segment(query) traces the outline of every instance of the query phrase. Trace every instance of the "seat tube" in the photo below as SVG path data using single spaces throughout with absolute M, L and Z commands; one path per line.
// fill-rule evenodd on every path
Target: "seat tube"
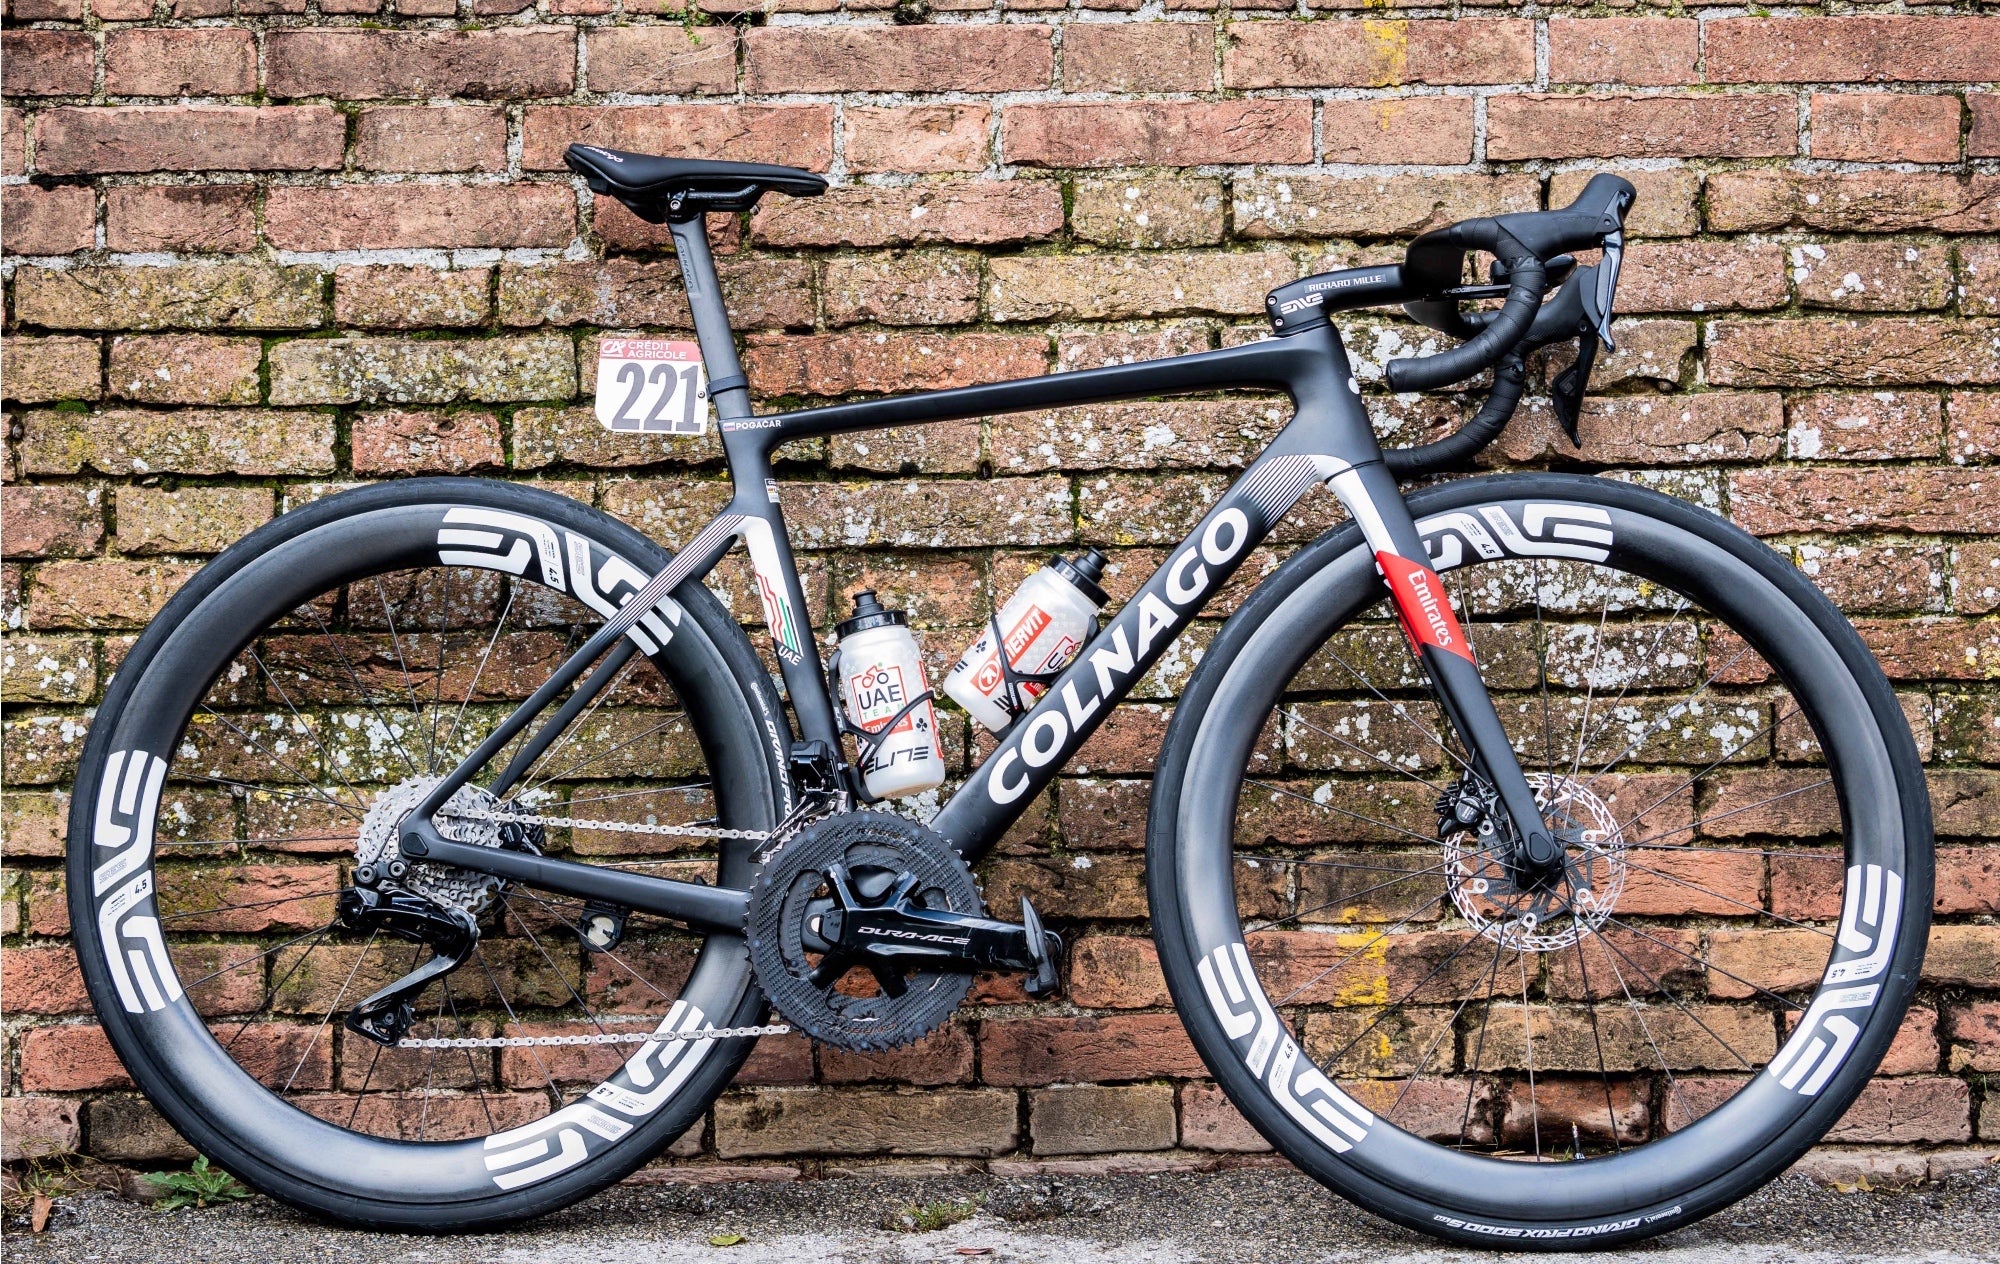
M 720 418 L 742 418 L 752 414 L 747 380 L 738 357 L 707 235 L 705 217 L 699 215 L 671 220 L 668 227 L 675 244 L 683 281 L 705 367 L 710 398 Z
M 1548 864 L 1559 854 L 1545 824 L 1440 577 L 1431 566 L 1419 532 L 1394 477 L 1380 461 L 1372 461 L 1341 472 L 1331 480 L 1332 488 L 1361 528 L 1390 592 L 1405 637 L 1427 672 L 1442 707 L 1471 754 L 1474 770 L 1490 782 L 1515 829 L 1513 843 L 1518 860 L 1539 865 Z

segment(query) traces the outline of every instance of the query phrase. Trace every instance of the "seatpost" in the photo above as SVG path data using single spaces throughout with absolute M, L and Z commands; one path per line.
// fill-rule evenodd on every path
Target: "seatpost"
M 734 419 L 752 415 L 747 379 L 737 355 L 707 235 L 705 214 L 697 213 L 671 218 L 668 225 L 675 245 L 697 337 L 706 366 L 709 396 L 719 418 Z

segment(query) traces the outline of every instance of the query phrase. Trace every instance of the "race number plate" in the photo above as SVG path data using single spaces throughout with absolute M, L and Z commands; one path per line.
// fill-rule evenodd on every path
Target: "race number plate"
M 607 430 L 619 433 L 648 433 L 699 436 L 707 432 L 709 411 L 705 374 L 697 342 L 650 339 L 607 338 L 600 341 L 594 415 Z

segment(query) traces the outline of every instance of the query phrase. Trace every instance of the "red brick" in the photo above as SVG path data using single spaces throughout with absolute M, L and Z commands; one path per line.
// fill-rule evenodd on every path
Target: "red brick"
M 1005 109 L 1002 122 L 1002 151 L 1006 162 L 1045 167 L 1092 167 L 1138 165 L 1189 166 L 1212 164 L 1303 163 L 1312 161 L 1311 103 L 1287 97 L 1218 101 L 1016 104 Z
M 1406 84 L 1500 84 L 1532 81 L 1535 71 L 1533 23 L 1524 20 L 1459 19 L 1447 21 L 1366 21 L 1336 20 L 1302 23 L 1290 20 L 1233 22 L 1223 64 L 1223 86 L 1236 89 L 1284 87 L 1385 87 Z
M 1969 847 L 1942 847 L 1937 850 L 1937 874 L 1933 908 L 1939 914 L 1988 914 L 2000 911 L 2000 848 L 1973 846 Z
M 72 186 L 45 188 L 29 185 L 9 185 L 0 196 L 0 214 L 7 222 L 5 249 L 8 254 L 31 255 L 59 255 L 92 248 L 95 244 L 95 196 L 89 188 Z
M 1539 180 L 1524 175 L 1465 175 L 1338 177 L 1306 176 L 1266 176 L 1236 181 L 1233 213 L 1238 234 L 1252 238 L 1379 236 L 1411 235 L 1469 217 L 1537 209 L 1540 201 Z
M 1896 240 L 1847 240 L 1791 247 L 1792 277 L 1804 306 L 1867 311 L 1905 311 L 1942 308 L 1951 302 L 1954 280 L 1947 246 Z
M 1075 941 L 1070 954 L 1069 996 L 1076 1004 L 1091 1008 L 1125 1009 L 1166 1007 L 1172 1004 L 1158 960 L 1157 950 L 1149 938 L 1092 934 Z
M 1194 1149 L 1239 1152 L 1266 1152 L 1271 1146 L 1240 1114 L 1219 1087 L 1210 1082 L 1188 1083 L 1181 1091 L 1181 1146 Z
M 339 325 L 391 328 L 416 328 L 483 324 L 491 310 L 490 291 L 493 269 L 475 268 L 444 271 L 426 267 L 342 266 L 335 273 L 334 319 Z
M 1638 243 L 1629 248 L 1619 282 L 1617 306 L 1620 313 L 1699 312 L 1725 308 L 1764 309 L 1785 306 L 1789 299 L 1783 247 L 1773 243 L 1732 239 Z
M 395 172 L 437 172 L 500 171 L 506 168 L 507 119 L 499 108 L 460 106 L 435 107 L 377 107 L 361 111 L 356 119 L 354 161 L 359 169 Z
M 2000 985 L 2000 927 L 1985 925 L 1933 925 L 1922 969 L 1924 980 L 1991 990 Z
M 1627 170 L 1619 173 L 1634 184 L 1638 192 L 1638 200 L 1628 214 L 1625 224 L 1628 235 L 1637 238 L 1684 236 L 1695 232 L 1700 224 L 1696 201 L 1702 180 L 1698 173 L 1680 167 L 1663 170 Z M 1549 206 L 1568 207 L 1580 193 L 1593 172 L 1583 170 L 1557 173 L 1550 179 Z
M 1717 384 L 1806 386 L 2000 383 L 2000 322 L 1985 320 L 1950 321 L 1918 318 L 1883 318 L 1864 322 L 1820 318 L 1781 322 L 1716 321 L 1708 330 L 1709 379 Z
M 254 249 L 253 189 L 246 185 L 196 185 L 188 186 L 116 186 L 106 190 L 106 243 L 114 251 L 149 252 L 239 253 Z
M 503 458 L 498 417 L 484 412 L 421 413 L 395 412 L 360 415 L 353 424 L 353 467 L 357 473 L 463 473 L 500 466 Z
M 815 198 L 766 200 L 751 221 L 751 235 L 758 243 L 779 246 L 846 246 L 862 248 L 896 245 L 960 244 L 988 245 L 1035 239 L 1060 232 L 1063 212 L 1060 187 L 1046 181 L 1003 181 L 965 180 L 937 182 L 894 188 L 867 186 L 839 189 Z
M 1691 18 L 1643 18 L 1570 19 L 1554 18 L 1549 20 L 1550 80 L 1557 83 L 1663 86 L 1697 83 L 1700 52 L 1699 23 Z
M 1177 1135 L 1174 1111 L 1174 1089 L 1169 1085 L 1100 1086 L 1084 1084 L 1039 1090 L 1030 1097 L 1030 1133 L 1036 1154 L 1089 1154 L 1160 1150 L 1173 1146 Z
M 1321 104 L 1325 159 L 1335 162 L 1363 164 L 1457 165 L 1471 162 L 1474 137 L 1474 102 L 1467 96 L 1422 96 L 1381 99 L 1355 100 L 1333 99 Z
M 2000 229 L 2000 177 L 1979 175 L 1964 177 L 1944 173 L 1900 172 L 1804 173 L 1766 170 L 1716 173 L 1707 180 L 1707 213 L 1710 227 L 1724 232 L 1801 227 L 1840 232 L 1887 232 L 1911 230 L 1941 232 L 1993 232 Z
M 1760 157 L 1797 153 L 1797 113 L 1792 99 L 1775 96 L 1585 96 L 1528 94 L 1493 97 L 1489 103 L 1487 153 L 1490 159 L 1642 157 Z
M 976 333 L 953 336 L 916 334 L 824 334 L 751 342 L 743 357 L 754 390 L 765 396 L 800 394 L 832 396 L 864 391 L 879 392 L 938 389 L 1040 374 L 1046 366 L 1046 341 L 1039 337 Z
M 269 488 L 254 486 L 206 487 L 184 486 L 176 491 L 131 486 L 119 488 L 116 503 L 119 550 L 129 555 L 218 553 L 271 518 L 274 504 Z
M 0 35 L 0 55 L 7 62 L 5 93 L 11 97 L 88 95 L 92 89 L 94 48 L 93 38 L 86 32 L 42 30 L 12 30 Z
M 1739 471 L 1731 477 L 1730 500 L 1735 521 L 1760 535 L 1797 531 L 1886 530 L 2000 534 L 2000 506 L 1990 494 L 1994 474 L 1979 469 L 1891 468 L 1869 469 L 1771 469 Z
M 981 1031 L 981 1076 L 985 1083 L 1010 1086 L 1040 1085 L 1064 1081 L 1101 1081 L 1201 1075 L 1204 1069 L 1176 1014 L 1150 1014 L 1084 1018 L 1034 1018 L 984 1021 Z
M 322 321 L 319 274 L 312 269 L 256 263 L 226 263 L 159 266 L 79 266 L 66 269 L 20 268 L 15 271 L 15 316 L 24 323 L 64 328 L 101 330 L 250 328 L 293 329 L 317 327 Z
M 1208 24 L 1143 22 L 1137 23 L 1072 23 L 1065 27 L 1063 54 L 1064 89 L 1071 92 L 1206 92 L 1213 86 L 1216 27 Z
M 165 404 L 257 404 L 263 343 L 257 339 L 194 334 L 124 336 L 111 341 L 108 378 L 111 396 L 144 403 Z
M 12 1163 L 28 1158 L 74 1154 L 82 1145 L 82 1132 L 78 1117 L 78 1103 L 67 1098 L 11 1097 L 0 1098 L 0 1133 L 5 1139 L 0 1144 L 0 1161 Z
M 26 141 L 24 116 L 18 109 L 0 108 L 0 175 L 22 175 L 26 169 Z
M 789 1153 L 828 1154 L 926 1154 L 988 1156 L 1014 1149 L 1018 1139 L 1016 1095 L 1002 1090 L 943 1088 L 914 1094 L 872 1089 L 763 1089 L 722 1098 L 715 1107 L 715 1145 L 721 1158 L 738 1158 Z
M 827 323 L 834 326 L 865 322 L 902 325 L 958 324 L 970 321 L 977 316 L 979 289 L 979 258 L 974 255 L 955 252 L 924 251 L 905 254 L 846 257 L 827 261 L 822 287 Z
M 17 336 L 0 341 L 0 388 L 8 399 L 26 403 L 97 399 L 102 397 L 99 344 L 95 339 L 68 337 L 37 338 Z
M 487 30 L 364 30 L 356 28 L 274 28 L 266 35 L 266 90 L 275 98 L 322 96 L 340 99 L 463 97 L 499 99 L 562 96 L 574 90 L 575 32 L 569 27 L 518 27 Z
M 1951 1070 L 2000 1071 L 2000 1001 L 1971 1001 L 1952 1005 L 1945 1015 L 1945 1036 L 1951 1044 L 1950 1060 Z
M 132 1082 L 101 1027 L 91 1024 L 31 1028 L 21 1034 L 21 1089 L 30 1092 L 71 1092 L 132 1087 Z
M 1971 1141 L 1970 1088 L 1963 1081 L 1939 1076 L 1871 1080 L 1853 1106 L 1827 1134 L 1827 1140 L 1840 1143 L 1895 1143 Z
M 1071 229 L 1077 240 L 1142 248 L 1180 247 L 1219 244 L 1224 231 L 1223 188 L 1219 179 L 1168 176 L 1153 176 L 1124 179 L 1082 179 L 1072 185 Z
M 69 486 L 32 486 L 10 485 L 0 489 L 1 547 L 8 558 L 77 557 L 96 555 L 101 549 L 104 533 L 101 493 L 94 489 Z
M 1989 82 L 2000 77 L 2000 18 L 1909 16 L 1887 17 L 1860 16 L 1842 17 L 1729 18 L 1706 23 L 1705 68 L 1709 82 Z
M 529 106 L 524 112 L 521 164 L 528 170 L 564 169 L 563 153 L 571 142 L 657 154 L 697 154 L 716 159 L 772 162 L 824 171 L 831 163 L 833 108 L 830 104 L 731 105 L 607 106 Z
M 1840 460 L 1874 460 L 1939 456 L 1942 427 L 1941 406 L 1936 396 L 1911 392 L 1874 392 L 1870 393 L 1819 393 L 1791 397 L 1787 406 L 1786 454 L 1795 459 Z
M 1869 162 L 1953 163 L 1959 159 L 1960 107 L 1956 96 L 1877 93 L 1814 94 L 1811 98 L 1811 151 L 1813 158 Z
M 328 106 L 311 105 L 287 107 L 175 106 L 54 109 L 38 116 L 36 150 L 38 168 L 54 174 L 207 170 L 303 170 L 339 168 L 345 141 L 345 119 Z
M 746 86 L 751 93 L 860 91 L 871 92 L 993 92 L 1044 89 L 1052 84 L 1053 54 L 1050 27 L 1028 25 L 933 26 L 853 26 L 763 27 L 747 33 Z
M 1950 421 L 1946 429 L 1946 455 L 1957 463 L 2000 455 L 2000 397 L 1991 394 L 1958 392 L 1949 397 Z
M 458 186 L 430 185 L 351 185 L 326 188 L 288 187 L 270 189 L 266 200 L 265 235 L 277 249 L 320 251 L 409 247 L 553 247 L 567 244 L 575 234 L 573 192 L 560 185 Z
M 86 1012 L 90 1007 L 75 954 L 67 945 L 58 947 L 15 947 L 0 955 L 0 984 L 7 995 L 9 1012 L 15 1014 L 65 1014 Z
M 1990 92 L 1967 93 L 1967 103 L 1971 113 L 1972 121 L 1967 143 L 1967 156 L 1972 157 L 1985 157 L 2000 156 L 2000 93 Z
M 974 1042 L 963 1026 L 949 1025 L 909 1047 L 872 1054 L 854 1054 L 829 1046 L 821 1047 L 821 1068 L 827 1083 L 852 1083 L 886 1081 L 927 1086 L 972 1082 L 974 1066 Z
M 11 20 L 23 23 L 37 21 L 80 22 L 83 18 L 83 0 L 16 0 L 8 8 L 8 16 Z M 93 10 L 101 20 L 111 20 L 101 11 L 105 5 L 99 5 Z M 150 6 L 147 11 L 147 17 L 151 14 Z M 116 0 L 106 1 L 115 4 Z
M 732 93 L 736 82 L 737 33 L 726 27 L 686 27 L 676 24 L 597 28 L 586 33 L 586 85 L 590 91 L 653 94 Z
M 848 169 L 858 173 L 875 172 L 920 173 L 981 170 L 987 165 L 990 147 L 991 108 L 982 104 L 939 104 L 891 107 L 848 105 L 843 112 L 844 147 Z
M 152 96 L 163 97 L 240 95 L 256 91 L 257 55 L 253 33 L 247 30 L 220 28 L 135 28 L 110 31 L 105 42 L 105 91 L 112 96 Z

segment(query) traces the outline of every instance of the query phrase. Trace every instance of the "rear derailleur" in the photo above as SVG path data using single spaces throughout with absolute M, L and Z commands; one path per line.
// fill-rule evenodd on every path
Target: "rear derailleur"
M 337 904 L 338 923 L 351 931 L 386 934 L 407 942 L 430 946 L 433 956 L 421 966 L 352 1007 L 343 1022 L 346 1028 L 382 1045 L 394 1048 L 406 1035 L 416 1020 L 411 1000 L 432 982 L 458 968 L 478 943 L 480 934 L 476 916 L 462 908 L 442 904 L 379 879 L 374 887 L 355 886 L 341 892 Z

